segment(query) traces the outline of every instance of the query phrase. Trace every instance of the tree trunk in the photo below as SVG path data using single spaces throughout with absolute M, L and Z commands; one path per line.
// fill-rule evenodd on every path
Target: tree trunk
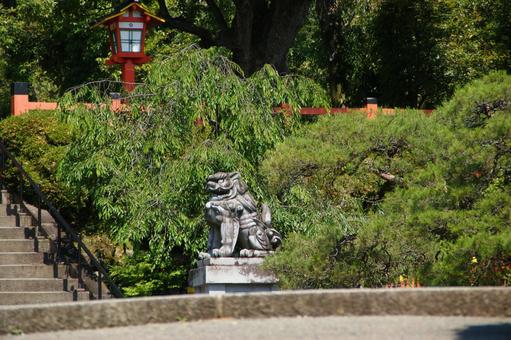
M 232 50 L 234 61 L 239 64 L 247 76 L 252 74 L 266 64 L 274 66 L 280 74 L 288 72 L 287 57 L 288 51 L 292 45 L 297 34 L 304 22 L 311 4 L 311 0 L 279 0 L 269 2 L 265 0 L 235 0 L 236 12 L 233 22 L 224 42 L 224 46 Z
M 161 14 L 167 19 L 166 26 L 193 34 L 201 38 L 201 47 L 222 46 L 233 52 L 233 60 L 240 65 L 246 76 L 249 76 L 266 64 L 274 66 L 280 74 L 288 72 L 287 59 L 287 54 L 298 32 L 305 20 L 313 0 L 233 0 L 235 8 L 235 14 L 231 23 L 227 23 L 220 8 L 214 0 L 206 0 L 209 12 L 215 20 L 219 30 L 213 31 L 195 25 L 192 20 L 184 18 L 171 18 L 165 4 L 165 0 L 159 0 Z

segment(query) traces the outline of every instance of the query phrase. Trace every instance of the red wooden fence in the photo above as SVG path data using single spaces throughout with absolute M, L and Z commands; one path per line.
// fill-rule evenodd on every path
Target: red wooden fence
M 31 110 L 55 110 L 59 105 L 55 102 L 30 102 L 28 94 L 28 83 L 17 82 L 12 84 L 11 91 L 11 115 L 21 115 Z M 367 98 L 367 103 L 365 107 L 359 108 L 349 108 L 345 107 L 339 108 L 319 108 L 307 107 L 301 108 L 300 113 L 303 116 L 313 116 L 329 114 L 340 114 L 352 112 L 365 112 L 370 120 L 375 117 L 378 113 L 385 114 L 395 114 L 396 111 L 403 109 L 384 108 L 378 107 L 377 98 Z M 112 99 L 110 106 L 113 111 L 121 110 L 126 107 L 122 102 L 119 95 L 114 93 Z M 286 104 L 282 104 L 281 106 L 274 109 L 274 113 L 283 112 L 290 112 L 290 107 Z M 434 110 L 422 110 L 425 114 L 430 115 Z

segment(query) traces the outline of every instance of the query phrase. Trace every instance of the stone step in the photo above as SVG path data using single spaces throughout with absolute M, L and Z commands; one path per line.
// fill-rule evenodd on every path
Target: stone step
M 0 252 L 33 252 L 36 250 L 35 245 L 35 241 L 32 239 L 0 239 Z M 46 239 L 42 238 L 38 240 L 38 247 L 37 251 L 42 252 L 50 252 L 50 242 Z
M 60 265 L 55 267 L 55 271 L 53 265 L 35 264 L 19 264 L 17 265 L 0 265 L 0 278 L 63 278 L 67 277 L 66 273 L 66 269 L 64 265 Z
M 34 240 L 32 239 L 0 239 L 0 252 L 34 252 Z
M 10 204 L 0 204 L 0 216 L 6 216 L 10 215 L 11 212 L 13 212 L 13 210 Z
M 44 264 L 44 254 L 40 252 L 0 252 L 0 265 L 19 264 Z
M 36 292 L 26 291 L 24 292 L 0 292 L 0 305 L 9 305 L 32 304 L 47 303 L 62 302 L 83 301 L 89 299 L 89 293 L 85 291 L 71 292 Z
M 34 232 L 34 228 L 18 227 L 0 227 L 0 239 L 24 239 L 29 237 L 33 237 Z
M 11 278 L 5 279 L 0 279 L 0 292 L 33 291 L 72 291 L 78 287 L 78 279 L 58 279 L 46 278 L 48 279 L 40 278 Z
M 16 216 L 0 216 L 0 226 L 16 226 L 17 219 Z

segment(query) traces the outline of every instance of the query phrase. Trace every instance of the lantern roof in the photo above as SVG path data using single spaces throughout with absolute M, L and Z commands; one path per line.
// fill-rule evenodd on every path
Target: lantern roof
M 121 16 L 129 10 L 130 8 L 135 7 L 141 11 L 147 16 L 151 18 L 151 21 L 161 23 L 165 22 L 165 20 L 151 13 L 145 6 L 140 3 L 140 0 L 128 0 L 115 7 L 115 11 L 99 19 L 91 24 L 92 27 L 95 27 L 106 24 L 109 21 L 117 17 Z

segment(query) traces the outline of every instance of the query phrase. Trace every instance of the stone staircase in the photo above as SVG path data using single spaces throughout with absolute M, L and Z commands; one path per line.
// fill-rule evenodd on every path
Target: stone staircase
M 14 305 L 89 300 L 90 292 L 78 288 L 78 280 L 70 276 L 66 266 L 52 264 L 50 260 L 53 250 L 50 242 L 47 238 L 35 235 L 36 229 L 33 225 L 31 216 L 20 212 L 20 206 L 16 204 L 10 204 L 6 194 L 3 189 L 2 196 L 4 201 L 0 206 L 0 305 Z

